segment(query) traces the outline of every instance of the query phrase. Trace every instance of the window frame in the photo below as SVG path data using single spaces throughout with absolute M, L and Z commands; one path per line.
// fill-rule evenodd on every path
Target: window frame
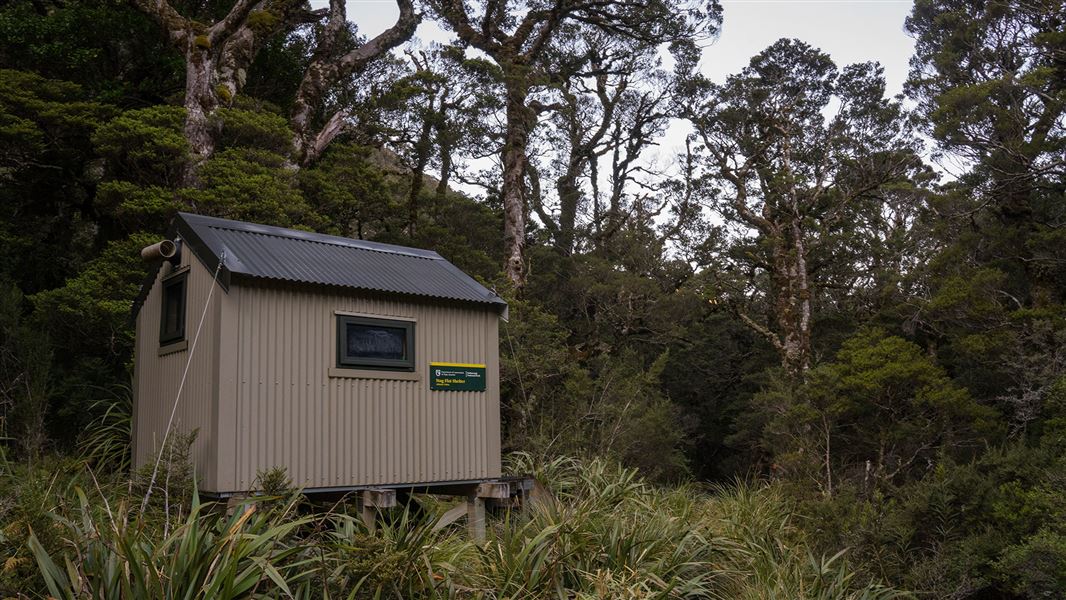
M 160 318 L 160 330 L 159 343 L 160 347 L 171 345 L 186 340 L 186 334 L 188 295 L 187 279 L 189 271 L 187 269 L 175 272 L 163 278 L 161 285 Z M 176 331 L 166 331 L 166 319 L 168 303 L 168 293 L 169 289 L 176 286 L 181 286 L 180 319 L 180 325 Z
M 342 369 L 357 369 L 399 372 L 414 372 L 416 351 L 415 342 L 415 321 L 337 314 L 336 319 L 336 367 Z M 349 324 L 395 328 L 404 330 L 407 357 L 403 359 L 368 358 L 352 357 L 347 355 L 347 328 Z

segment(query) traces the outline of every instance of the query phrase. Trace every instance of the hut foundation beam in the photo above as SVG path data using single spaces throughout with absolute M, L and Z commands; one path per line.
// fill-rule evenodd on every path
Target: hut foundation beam
M 367 528 L 370 534 L 374 534 L 376 532 L 377 512 L 376 508 L 361 503 L 360 510 L 360 515 L 363 522 Z
M 359 497 L 359 505 L 361 518 L 371 534 L 376 532 L 377 517 L 379 509 L 384 508 L 391 508 L 397 506 L 397 498 L 395 489 L 383 489 L 381 490 L 366 490 L 361 493 Z
M 485 501 L 476 495 L 467 496 L 467 522 L 468 532 L 471 539 L 479 543 L 484 541 L 486 537 L 486 524 Z

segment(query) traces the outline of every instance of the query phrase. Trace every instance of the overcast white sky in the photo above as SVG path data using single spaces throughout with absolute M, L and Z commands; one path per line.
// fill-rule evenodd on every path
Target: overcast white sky
M 828 53 L 838 65 L 878 60 L 885 68 L 889 94 L 900 93 L 907 71 L 908 61 L 913 51 L 913 40 L 904 33 L 903 25 L 912 5 L 911 0 L 723 0 L 724 20 L 721 38 L 704 50 L 703 69 L 706 74 L 719 81 L 743 68 L 752 56 L 782 37 L 798 38 Z
M 704 50 L 703 71 L 718 81 L 744 67 L 752 56 L 782 37 L 798 38 L 829 53 L 838 65 L 874 60 L 884 65 L 890 94 L 899 93 L 906 75 L 908 61 L 913 49 L 913 41 L 903 30 L 904 21 L 911 8 L 912 0 L 723 0 L 724 22 L 721 37 Z M 348 15 L 365 35 L 375 35 L 394 22 L 398 10 L 393 0 L 349 0 Z M 427 22 L 420 27 L 416 35 L 423 40 L 445 41 L 449 35 L 433 23 Z M 311 0 L 315 6 L 327 6 L 327 0 Z

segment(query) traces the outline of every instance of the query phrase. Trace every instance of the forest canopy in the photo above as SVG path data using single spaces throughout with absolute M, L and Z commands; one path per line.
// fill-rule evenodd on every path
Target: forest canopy
M 532 0 L 528 1 L 397 0 L 397 20 L 373 37 L 358 31 L 343 0 L 317 8 L 301 0 L 18 0 L 0 5 L 0 440 L 5 465 L 83 454 L 102 473 L 129 469 L 121 416 L 128 409 L 133 337 L 130 309 L 147 270 L 137 251 L 160 237 L 178 210 L 433 249 L 509 299 L 511 319 L 501 326 L 504 448 L 537 456 L 607 459 L 660 484 L 768 480 L 799 513 L 814 550 L 829 555 L 845 547 L 860 579 L 942 598 L 1046 598 L 1066 595 L 1066 4 L 1061 1 L 917 0 L 904 26 L 916 45 L 903 95 L 890 97 L 879 63 L 843 64 L 803 40 L 779 39 L 723 81 L 711 81 L 700 70 L 727 15 L 717 1 Z M 688 132 L 680 151 L 663 159 L 662 136 L 672 126 Z M 422 22 L 433 22 L 451 35 L 447 43 L 425 43 L 415 33 Z M 29 567 L 17 562 L 0 577 L 0 591 Z M 944 173 L 942 159 L 965 165 L 960 173 Z

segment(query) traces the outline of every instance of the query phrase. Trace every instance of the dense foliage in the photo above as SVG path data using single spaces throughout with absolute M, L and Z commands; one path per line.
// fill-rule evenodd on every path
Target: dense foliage
M 74 598 L 83 584 L 130 598 L 139 588 L 188 587 L 211 597 L 292 590 L 470 597 L 576 597 L 871 598 L 892 594 L 883 585 L 944 599 L 1066 597 L 1066 5 L 1061 1 L 917 0 L 905 27 L 917 42 L 904 97 L 889 98 L 878 64 L 842 65 L 799 39 L 776 42 L 723 82 L 709 82 L 698 71 L 702 45 L 724 18 L 717 2 L 399 2 L 399 20 L 379 36 L 366 37 L 347 21 L 344 1 L 316 11 L 301 1 L 16 0 L 0 6 L 0 593 L 36 592 Z M 288 503 L 266 503 L 235 521 L 190 504 L 176 487 L 175 505 L 136 510 L 138 476 L 129 472 L 131 305 L 145 272 L 137 250 L 159 237 L 178 209 L 434 249 L 511 299 L 511 320 L 501 328 L 504 446 L 540 457 L 574 456 L 585 463 L 550 462 L 558 504 L 496 525 L 484 548 L 408 514 L 372 536 L 341 509 L 297 517 Z M 422 19 L 455 33 L 451 43 L 424 45 L 411 37 Z M 680 155 L 664 159 L 656 144 L 675 125 L 691 132 Z M 716 482 L 710 493 L 683 483 Z
M 190 493 L 170 494 L 170 508 L 159 504 L 142 513 L 135 509 L 140 499 L 125 486 L 95 481 L 83 472 L 48 483 L 39 470 L 19 480 L 4 477 L 4 492 L 18 499 L 8 529 L 29 537 L 29 544 L 4 549 L 15 553 L 13 567 L 5 570 L 0 586 L 17 582 L 43 589 L 56 599 L 181 597 L 225 599 L 250 597 L 530 599 L 552 597 L 581 598 L 815 598 L 827 600 L 885 600 L 904 596 L 897 591 L 859 581 L 841 556 L 816 555 L 793 516 L 789 500 L 771 485 L 739 485 L 712 494 L 692 486 L 663 491 L 642 480 L 634 469 L 623 469 L 600 460 L 586 462 L 563 459 L 537 464 L 518 454 L 511 467 L 537 474 L 550 493 L 531 509 L 494 520 L 484 544 L 472 543 L 461 524 L 448 524 L 444 514 L 450 506 L 429 500 L 384 512 L 375 531 L 370 531 L 351 505 L 312 506 L 284 486 L 283 480 L 264 474 L 278 484 L 270 495 L 249 501 L 227 514 L 223 506 L 200 504 Z M 51 519 L 40 507 L 54 507 Z

